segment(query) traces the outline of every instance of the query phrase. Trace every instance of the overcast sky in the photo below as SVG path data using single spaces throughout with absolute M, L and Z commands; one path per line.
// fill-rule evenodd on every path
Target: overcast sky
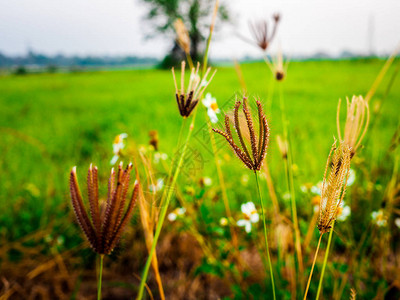
M 26 53 L 28 47 L 45 54 L 112 55 L 144 55 L 161 57 L 171 46 L 171 41 L 162 37 L 146 40 L 144 34 L 147 23 L 142 21 L 147 8 L 137 0 L 0 0 L 0 52 L 13 55 Z M 231 58 L 259 54 L 258 50 L 238 39 L 233 32 L 239 32 L 244 35 L 249 35 L 247 24 L 249 20 L 268 18 L 275 12 L 281 13 L 282 19 L 274 46 L 281 44 L 284 51 L 291 54 L 308 54 L 319 51 L 337 54 L 346 49 L 360 53 L 369 53 L 369 40 L 372 41 L 373 50 L 378 53 L 389 53 L 400 43 L 400 0 L 271 0 L 228 0 L 235 25 L 226 26 L 217 34 L 211 50 L 211 56 Z

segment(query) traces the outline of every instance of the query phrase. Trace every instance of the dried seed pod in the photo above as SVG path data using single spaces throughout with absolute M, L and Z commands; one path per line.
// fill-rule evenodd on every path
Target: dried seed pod
M 95 252 L 102 254 L 110 254 L 118 242 L 126 225 L 131 218 L 134 206 L 138 197 L 139 183 L 135 184 L 132 194 L 126 209 L 125 204 L 129 187 L 130 173 L 132 170 L 132 164 L 128 165 L 124 171 L 122 168 L 122 162 L 118 168 L 117 181 L 115 185 L 115 172 L 112 168 L 108 186 L 108 195 L 105 209 L 100 209 L 98 193 L 98 173 L 97 168 L 90 165 L 87 178 L 88 192 L 91 221 L 84 206 L 76 174 L 76 167 L 73 168 L 70 175 L 70 191 L 72 203 L 77 220 L 81 228 Z

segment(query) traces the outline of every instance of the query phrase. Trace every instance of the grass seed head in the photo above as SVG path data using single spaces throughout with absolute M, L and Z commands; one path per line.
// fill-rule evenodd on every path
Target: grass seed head
M 177 36 L 176 40 L 178 44 L 186 54 L 189 54 L 190 52 L 190 48 L 191 44 L 190 43 L 190 39 L 188 31 L 184 23 L 183 23 L 182 19 L 178 18 L 174 23 L 174 26 Z
M 254 127 L 254 123 L 253 119 L 257 119 L 257 117 L 253 117 L 248 107 L 247 98 L 243 96 L 243 113 L 245 117 L 247 130 L 249 134 L 250 147 L 251 151 L 248 150 L 248 146 L 245 141 L 246 133 L 243 133 L 239 118 L 239 110 L 242 104 L 242 101 L 236 101 L 233 116 L 234 122 L 233 122 L 239 142 L 239 146 L 234 140 L 230 126 L 231 121 L 228 115 L 225 115 L 225 132 L 221 130 L 213 128 L 213 131 L 219 134 L 225 138 L 238 158 L 245 164 L 245 166 L 251 170 L 257 171 L 261 169 L 262 164 L 265 157 L 269 139 L 269 128 L 267 120 L 262 108 L 261 102 L 257 100 L 256 101 L 258 112 L 258 137 Z
M 253 23 L 249 23 L 250 30 L 257 45 L 261 50 L 266 51 L 268 47 L 272 41 L 275 36 L 276 32 L 277 26 L 280 20 L 280 14 L 276 14 L 272 16 L 274 20 L 273 29 L 270 36 L 268 30 L 268 24 L 267 20 L 257 21 Z
M 322 234 L 328 232 L 332 226 L 332 222 L 336 219 L 337 212 L 343 200 L 345 193 L 348 178 L 350 170 L 351 152 L 351 148 L 344 142 L 340 143 L 339 147 L 336 147 L 336 139 L 332 146 L 327 162 L 322 186 L 319 213 L 318 228 Z
M 132 164 L 129 164 L 124 171 L 121 163 L 118 168 L 117 180 L 115 185 L 115 172 L 112 168 L 108 188 L 108 195 L 106 204 L 99 204 L 97 167 L 90 165 L 87 178 L 88 194 L 90 218 L 84 205 L 77 178 L 76 167 L 73 168 L 70 175 L 70 191 L 73 208 L 78 222 L 94 251 L 100 254 L 110 254 L 118 242 L 126 225 L 131 218 L 134 206 L 138 197 L 138 192 L 139 186 L 136 182 L 129 203 L 125 206 L 132 168 Z
M 367 101 L 361 96 L 353 96 L 351 101 L 346 97 L 347 105 L 347 113 L 343 137 L 341 134 L 340 120 L 340 115 L 341 99 L 339 99 L 338 107 L 337 112 L 337 128 L 340 141 L 344 141 L 351 149 L 351 157 L 353 157 L 360 146 L 363 139 L 367 130 L 369 122 L 369 107 Z
M 216 72 L 216 70 L 213 72 L 209 79 L 207 79 L 210 72 L 212 68 L 208 68 L 202 79 L 199 74 L 200 64 L 198 63 L 196 68 L 192 68 L 190 76 L 189 83 L 185 90 L 185 63 L 186 62 L 182 61 L 181 66 L 181 86 L 178 90 L 178 84 L 176 80 L 175 71 L 173 67 L 172 70 L 173 78 L 175 86 L 175 93 L 178 106 L 181 116 L 185 118 L 189 116 L 196 106 L 201 98 L 205 90 L 213 78 Z

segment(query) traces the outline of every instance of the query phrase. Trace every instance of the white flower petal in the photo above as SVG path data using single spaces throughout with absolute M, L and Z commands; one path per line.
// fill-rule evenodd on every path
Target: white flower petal
M 347 182 L 347 186 L 351 186 L 355 181 L 356 177 L 355 171 L 352 169 L 350 169 L 349 174 L 349 176 Z
M 176 220 L 177 216 L 175 213 L 169 213 L 168 216 L 168 220 L 172 222 Z
M 396 218 L 394 222 L 397 227 L 400 228 L 400 218 Z
M 209 94 L 208 92 L 202 101 L 203 104 L 206 108 L 210 108 L 212 103 L 212 97 L 210 93 Z
M 257 213 L 252 213 L 250 217 L 250 221 L 253 223 L 257 223 L 259 220 L 259 214 Z
M 250 233 L 252 228 L 251 222 L 248 222 L 245 227 L 245 231 L 248 233 Z
M 247 220 L 241 219 L 237 221 L 237 225 L 241 227 L 246 226 L 247 222 L 248 223 L 250 222 Z
M 218 122 L 218 118 L 215 111 L 211 108 L 208 108 L 207 111 L 207 113 L 211 121 L 211 123 L 216 123 Z
M 118 161 L 119 157 L 118 155 L 114 155 L 111 160 L 110 163 L 112 165 L 113 165 Z

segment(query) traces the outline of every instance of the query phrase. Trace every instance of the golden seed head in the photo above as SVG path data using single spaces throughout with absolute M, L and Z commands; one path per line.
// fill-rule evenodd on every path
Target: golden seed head
M 344 141 L 351 149 L 351 157 L 353 157 L 360 146 L 363 139 L 367 130 L 369 122 L 369 107 L 367 101 L 366 102 L 362 96 L 353 96 L 351 101 L 346 97 L 347 105 L 347 109 L 346 120 L 344 130 L 344 136 L 341 135 L 340 116 L 341 99 L 339 99 L 338 107 L 337 112 L 337 128 L 340 141 Z
M 178 18 L 174 23 L 174 27 L 177 35 L 177 41 L 179 45 L 186 54 L 189 54 L 190 52 L 190 39 L 188 31 L 185 25 L 182 20 L 183 19 Z
M 225 115 L 225 132 L 221 130 L 213 128 L 213 131 L 219 134 L 225 138 L 238 158 L 245 164 L 245 166 L 251 170 L 257 171 L 261 169 L 262 164 L 265 157 L 269 139 L 269 128 L 267 120 L 262 108 L 261 102 L 257 100 L 256 102 L 258 111 L 258 137 L 254 127 L 254 118 L 251 114 L 247 102 L 247 98 L 243 96 L 243 114 L 246 122 L 245 129 L 248 133 L 248 143 L 245 142 L 246 138 L 246 133 L 243 133 L 239 118 L 239 109 L 242 105 L 242 101 L 236 101 L 233 114 L 234 123 L 233 123 L 236 131 L 240 146 L 235 142 L 230 127 L 230 119 L 228 115 Z M 251 153 L 248 149 L 249 145 L 251 149 Z
M 336 147 L 336 139 L 333 144 L 327 161 L 321 193 L 320 207 L 319 212 L 318 228 L 322 234 L 328 232 L 332 226 L 332 222 L 336 219 L 337 212 L 344 197 L 348 178 L 350 169 L 351 153 L 351 148 L 346 143 L 342 142 L 340 143 L 339 147 Z
M 118 242 L 124 229 L 131 217 L 138 195 L 139 186 L 136 182 L 132 195 L 126 209 L 125 204 L 129 185 L 130 173 L 133 167 L 130 163 L 124 171 L 122 168 L 122 163 L 120 163 L 117 177 L 117 183 L 115 186 L 115 172 L 112 168 L 108 188 L 108 197 L 104 209 L 104 204 L 99 204 L 97 167 L 90 165 L 87 178 L 88 194 L 90 218 L 84 205 L 77 178 L 76 167 L 73 168 L 70 175 L 70 191 L 73 208 L 78 222 L 94 251 L 100 254 L 110 254 Z
M 216 69 L 212 74 L 209 79 L 207 78 L 212 68 L 208 68 L 202 79 L 199 74 L 200 64 L 198 63 L 196 68 L 192 68 L 190 76 L 189 83 L 185 90 L 185 81 L 184 77 L 185 69 L 185 63 L 186 62 L 182 61 L 181 66 L 181 87 L 178 91 L 178 84 L 176 79 L 174 67 L 172 70 L 173 78 L 175 86 L 175 93 L 176 99 L 181 116 L 185 118 L 189 116 L 196 106 L 201 98 L 205 90 L 213 78 L 216 72 Z

